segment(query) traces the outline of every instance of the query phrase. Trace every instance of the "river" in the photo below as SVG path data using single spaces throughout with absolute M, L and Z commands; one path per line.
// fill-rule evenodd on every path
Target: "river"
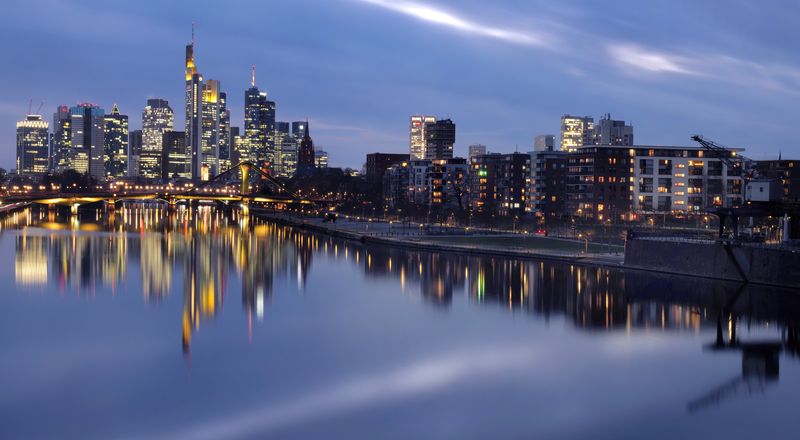
M 800 398 L 800 360 L 797 349 L 800 297 L 797 291 L 731 284 L 718 281 L 534 261 L 431 253 L 368 246 L 302 231 L 206 206 L 170 212 L 159 206 L 130 204 L 113 211 L 87 209 L 76 216 L 31 208 L 3 219 L 0 240 L 0 276 L 7 283 L 0 293 L 0 438 L 482 438 L 797 438 Z

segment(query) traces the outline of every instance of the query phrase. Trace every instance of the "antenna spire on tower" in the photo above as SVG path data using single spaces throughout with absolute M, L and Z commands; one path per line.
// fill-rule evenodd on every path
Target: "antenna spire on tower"
M 192 21 L 192 25 L 191 40 L 191 44 L 194 45 L 195 43 L 195 23 L 196 22 Z
M 251 66 L 251 86 L 254 87 L 255 87 L 255 66 L 253 63 Z

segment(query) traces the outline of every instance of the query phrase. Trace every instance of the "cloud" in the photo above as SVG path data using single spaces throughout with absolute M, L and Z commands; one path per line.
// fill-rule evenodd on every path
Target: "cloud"
M 633 67 L 641 71 L 655 73 L 664 73 L 690 75 L 696 75 L 698 74 L 687 66 L 687 60 L 680 56 L 651 50 L 638 45 L 627 43 L 611 43 L 606 46 L 606 50 L 614 60 L 629 67 Z
M 256 409 L 245 413 L 222 418 L 170 434 L 156 436 L 177 439 L 235 438 L 257 435 L 263 436 L 266 432 L 300 423 L 379 404 L 432 392 L 452 384 L 483 376 L 491 376 L 499 373 L 524 370 L 531 367 L 536 359 L 530 346 L 509 346 L 504 348 L 487 348 L 454 353 L 413 363 L 389 372 L 354 380 L 309 394 L 286 402 Z
M 417 2 L 386 0 L 358 0 L 363 2 L 378 6 L 425 21 L 478 36 L 501 40 L 512 43 L 529 46 L 548 47 L 548 39 L 543 36 L 529 32 L 505 29 L 480 23 L 466 19 L 431 5 Z

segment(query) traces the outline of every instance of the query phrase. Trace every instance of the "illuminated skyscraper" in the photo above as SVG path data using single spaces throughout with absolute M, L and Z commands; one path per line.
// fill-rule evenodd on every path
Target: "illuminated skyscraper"
M 219 173 L 226 171 L 232 166 L 232 132 L 230 122 L 230 112 L 227 107 L 227 95 L 223 91 L 220 95 L 220 110 L 218 132 L 218 170 Z
M 259 90 L 255 84 L 255 70 L 253 66 L 251 87 L 245 91 L 245 122 L 244 133 L 249 149 L 248 157 L 262 167 L 273 161 L 275 142 L 272 136 L 275 124 L 276 103 L 267 99 L 267 93 Z
M 315 157 L 315 164 L 316 168 L 321 169 L 328 168 L 329 156 L 327 152 L 319 147 L 314 149 Z
M 180 177 L 185 170 L 185 133 L 181 131 L 166 131 L 163 133 L 161 167 L 161 178 L 165 181 L 175 177 Z
M 561 151 L 574 151 L 580 146 L 593 144 L 593 136 L 594 122 L 592 117 L 588 116 L 580 117 L 569 115 L 563 115 L 561 118 Z
M 297 170 L 297 162 L 299 141 L 294 136 L 284 131 L 274 130 L 273 137 L 275 144 L 272 167 L 273 176 L 290 178 L 293 177 Z
M 25 120 L 17 122 L 16 127 L 16 145 L 17 149 L 16 168 L 18 174 L 27 175 L 41 175 L 47 172 L 49 163 L 48 146 L 48 132 L 49 124 L 43 120 L 42 115 L 27 115 Z
M 420 160 L 425 159 L 426 142 L 425 129 L 426 123 L 431 123 L 436 122 L 436 116 L 413 115 L 410 119 L 409 134 L 410 132 L 409 143 L 409 149 L 411 160 Z
M 128 124 L 128 116 L 120 114 L 119 110 L 116 104 L 112 108 L 111 114 L 105 116 L 104 153 L 104 168 L 106 176 L 117 177 L 125 176 L 128 164 L 128 143 L 129 139 Z
M 103 109 L 91 104 L 85 103 L 70 108 L 71 140 L 71 145 L 68 155 L 66 168 L 73 169 L 81 173 L 88 173 L 97 180 L 105 177 L 104 162 L 103 163 L 104 151 L 105 115 Z
M 216 80 L 208 80 L 203 87 L 202 134 L 199 160 L 196 155 L 194 166 L 201 167 L 205 166 L 209 169 L 211 176 L 217 175 L 220 171 L 220 158 L 223 151 L 228 158 L 229 126 L 229 113 L 226 107 L 226 94 L 220 91 L 220 82 Z
M 185 144 L 187 160 L 184 172 L 197 180 L 200 176 L 200 165 L 202 161 L 201 149 L 202 137 L 203 98 L 204 92 L 202 75 L 197 72 L 194 56 L 194 25 L 192 25 L 192 42 L 186 46 L 185 61 L 185 133 L 186 139 Z
M 71 147 L 71 118 L 69 108 L 64 105 L 60 105 L 57 109 L 53 116 L 52 136 L 50 140 L 50 169 L 59 172 L 67 169 L 68 158 Z
M 139 161 L 139 175 L 143 177 L 152 178 L 161 178 L 161 161 L 163 149 L 163 136 L 165 132 L 173 130 L 173 112 L 167 100 L 157 99 L 148 99 L 147 104 L 143 112 L 142 121 L 142 149 Z

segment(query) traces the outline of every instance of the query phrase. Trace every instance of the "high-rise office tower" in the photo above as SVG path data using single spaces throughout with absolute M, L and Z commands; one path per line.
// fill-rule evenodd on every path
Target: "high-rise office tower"
M 136 177 L 140 175 L 140 157 L 142 150 L 142 130 L 134 130 L 129 132 L 128 166 L 127 173 L 128 177 Z
M 48 132 L 49 124 L 43 120 L 42 115 L 27 115 L 25 119 L 16 123 L 16 170 L 18 174 L 25 175 L 41 175 L 47 172 L 49 164 L 48 144 L 49 136 Z
M 230 119 L 230 111 L 227 107 L 227 94 L 221 91 L 220 96 L 220 109 L 218 131 L 218 173 L 226 171 L 232 166 L 232 143 Z
M 68 155 L 67 168 L 73 169 L 81 173 L 89 173 L 93 178 L 100 179 L 105 178 L 104 161 L 103 163 L 104 150 L 105 113 L 103 109 L 93 104 L 84 103 L 70 108 L 71 126 L 71 147 Z
M 307 121 L 296 121 L 291 123 L 291 132 L 294 137 L 300 141 L 305 137 L 308 132 L 308 125 Z
M 161 179 L 166 180 L 176 177 L 181 177 L 181 174 L 185 174 L 185 133 L 181 131 L 166 131 L 163 133 L 162 144 L 161 169 L 160 174 Z
M 121 177 L 126 175 L 128 164 L 128 144 L 129 140 L 128 123 L 128 116 L 120 114 L 118 107 L 114 103 L 111 113 L 105 116 L 104 155 L 104 168 L 106 176 L 115 177 Z
M 297 170 L 298 147 L 300 141 L 287 131 L 281 131 L 277 129 L 273 131 L 273 138 L 275 142 L 275 146 L 271 171 L 273 176 L 289 178 L 293 177 Z
M 593 144 L 598 145 L 629 146 L 634 145 L 634 131 L 632 125 L 626 124 L 624 120 L 612 120 L 610 113 L 601 117 L 600 121 L 594 126 L 593 135 Z
M 304 129 L 304 136 L 299 145 L 297 159 L 297 173 L 301 175 L 306 175 L 313 174 L 316 167 L 315 162 L 313 141 L 310 135 L 310 131 L 306 122 Z
M 409 136 L 409 149 L 411 160 L 421 160 L 425 159 L 426 140 L 425 131 L 425 127 L 427 123 L 432 123 L 436 121 L 436 116 L 414 115 L 410 117 Z
M 425 142 L 424 159 L 432 160 L 437 159 L 448 159 L 453 158 L 453 153 L 456 134 L 456 125 L 449 119 L 445 119 L 432 122 L 426 122 L 424 130 L 425 132 Z
M 173 130 L 174 114 L 167 100 L 159 99 L 147 99 L 147 105 L 143 111 L 142 120 L 142 149 L 139 161 L 139 175 L 143 177 L 152 178 L 160 178 L 162 169 L 163 137 L 164 132 Z
M 206 167 L 209 171 L 210 176 L 218 175 L 220 171 L 219 162 L 221 145 L 225 148 L 229 134 L 229 118 L 226 106 L 226 95 L 220 91 L 220 82 L 216 80 L 208 80 L 203 86 L 202 129 L 200 155 L 193 155 L 193 169 Z
M 539 135 L 534 138 L 534 151 L 555 151 L 555 135 L 546 134 L 544 135 Z
M 197 180 L 200 176 L 199 164 L 201 160 L 202 127 L 203 111 L 203 98 L 204 92 L 202 75 L 197 70 L 194 57 L 194 25 L 192 25 L 192 42 L 186 46 L 185 61 L 185 133 L 186 139 L 185 144 L 187 160 L 184 173 L 188 174 Z
M 251 87 L 245 91 L 245 107 L 244 111 L 245 119 L 244 135 L 251 150 L 248 155 L 259 167 L 263 167 L 273 161 L 274 145 L 274 140 L 270 139 L 275 126 L 275 119 L 276 103 L 267 99 L 267 93 L 259 90 L 255 84 L 255 68 L 253 67 L 252 72 Z
M 71 116 L 68 106 L 62 105 L 57 108 L 53 116 L 52 134 L 50 141 L 50 169 L 57 172 L 61 172 L 67 169 L 68 158 L 71 148 L 72 131 L 71 128 Z
M 480 156 L 481 155 L 485 155 L 487 150 L 486 146 L 481 144 L 473 144 L 475 145 L 470 145 L 468 148 L 468 159 L 470 160 L 474 157 Z
M 279 121 L 275 123 L 277 124 L 275 129 L 276 131 L 288 134 L 290 133 L 290 123 L 288 122 Z
M 569 115 L 563 115 L 561 118 L 561 151 L 574 151 L 579 147 L 583 145 L 593 145 L 593 134 L 594 122 L 592 117 L 588 116 L 581 117 Z

